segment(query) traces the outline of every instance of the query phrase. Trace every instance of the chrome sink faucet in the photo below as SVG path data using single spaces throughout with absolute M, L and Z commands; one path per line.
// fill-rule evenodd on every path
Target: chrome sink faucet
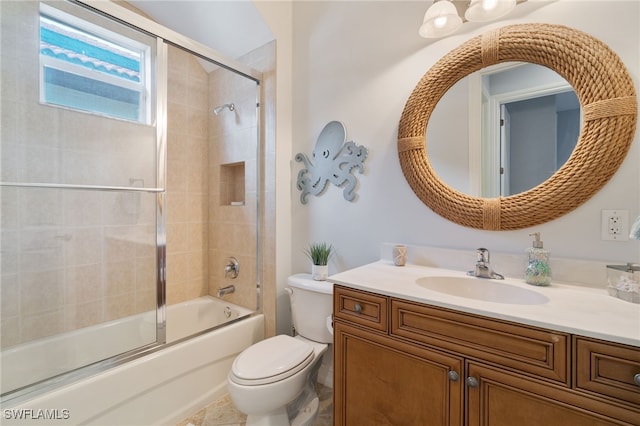
M 477 248 L 477 259 L 474 271 L 468 271 L 467 275 L 481 278 L 496 279 L 504 279 L 504 276 L 495 272 L 491 269 L 490 260 L 490 254 L 488 249 L 484 248 Z

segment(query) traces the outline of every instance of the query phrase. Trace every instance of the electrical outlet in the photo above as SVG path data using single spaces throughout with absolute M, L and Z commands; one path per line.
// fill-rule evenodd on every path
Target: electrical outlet
M 628 210 L 602 210 L 602 222 L 601 236 L 603 240 L 628 241 Z

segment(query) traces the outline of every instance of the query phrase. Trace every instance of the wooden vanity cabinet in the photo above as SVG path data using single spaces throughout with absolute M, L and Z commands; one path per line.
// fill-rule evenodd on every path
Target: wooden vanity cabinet
M 463 413 L 463 387 L 461 379 L 451 380 L 449 374 L 463 370 L 463 359 L 394 340 L 385 335 L 335 321 L 334 325 L 335 347 L 334 370 L 340 372 L 339 386 L 334 386 L 334 425 L 418 425 L 423 426 L 462 425 Z
M 555 426 L 640 425 L 640 386 L 634 385 L 633 376 L 640 372 L 640 352 L 637 348 L 600 341 L 407 301 L 339 286 L 334 287 L 334 426 L 384 425 Z

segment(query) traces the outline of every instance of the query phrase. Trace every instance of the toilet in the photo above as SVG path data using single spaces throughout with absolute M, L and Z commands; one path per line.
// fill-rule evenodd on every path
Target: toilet
M 247 348 L 236 357 L 227 378 L 229 395 L 238 409 L 247 415 L 246 426 L 307 426 L 312 424 L 317 414 L 319 403 L 315 390 L 318 372 L 323 356 L 332 340 L 331 322 L 333 285 L 328 281 L 314 281 L 309 274 L 297 274 L 288 278 L 288 288 L 285 289 L 290 297 L 293 323 L 297 336 L 279 335 L 261 341 Z

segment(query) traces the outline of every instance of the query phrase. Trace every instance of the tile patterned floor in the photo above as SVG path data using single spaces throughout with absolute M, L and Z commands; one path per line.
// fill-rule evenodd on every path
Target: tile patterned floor
M 177 426 L 245 426 L 246 415 L 238 411 L 235 407 L 229 396 L 225 395 L 224 397 L 212 403 L 178 424 Z M 332 388 L 326 387 L 318 384 L 316 391 L 318 393 L 320 405 L 318 415 L 313 426 L 332 426 L 333 422 L 332 415 L 332 399 L 333 395 Z

